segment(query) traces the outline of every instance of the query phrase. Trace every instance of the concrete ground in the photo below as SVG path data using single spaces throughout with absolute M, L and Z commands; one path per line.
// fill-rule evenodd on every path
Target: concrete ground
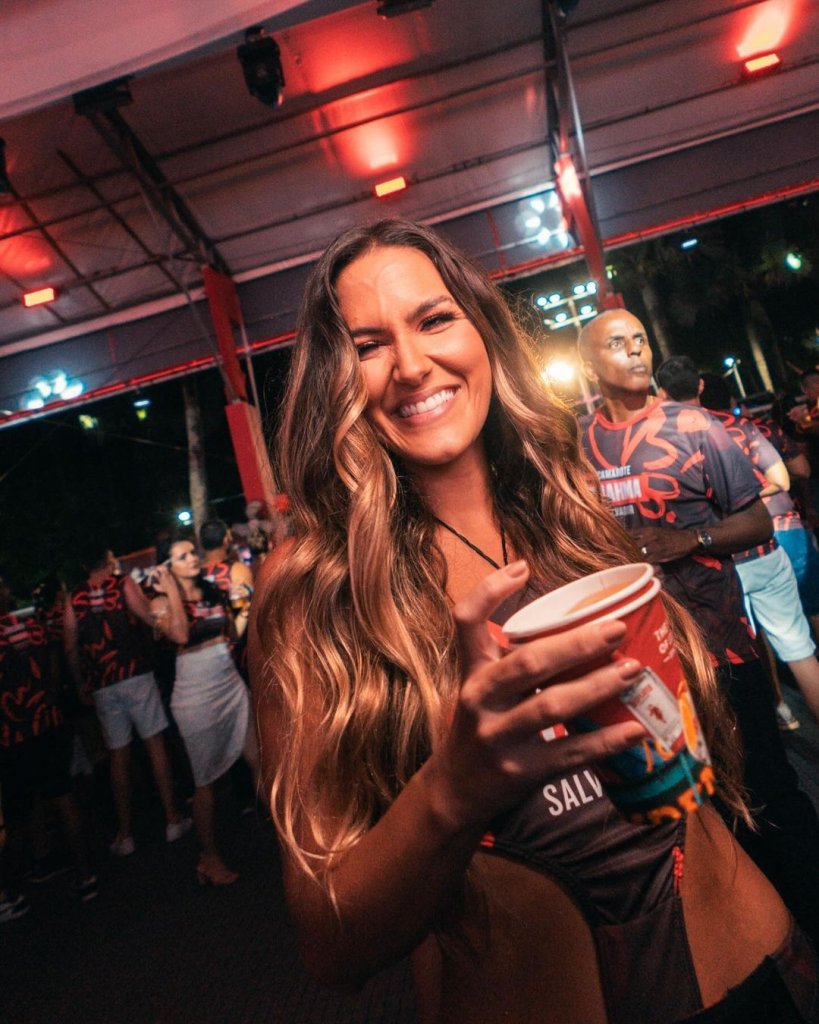
M 192 833 L 168 847 L 152 800 L 143 800 L 135 855 L 118 861 L 107 853 L 104 827 L 97 828 L 100 893 L 95 901 L 82 905 L 71 893 L 69 875 L 30 888 L 31 913 L 0 928 L 0 1019 L 6 1024 L 342 1024 L 415 1024 L 416 1017 L 407 964 L 401 964 L 374 979 L 357 996 L 328 991 L 311 981 L 299 964 L 279 876 L 277 847 L 271 824 L 257 815 L 242 816 L 228 784 L 219 791 L 219 814 L 226 860 L 242 874 L 238 884 L 225 889 L 198 888 L 195 881 L 196 842 Z M 810 796 L 819 808 L 819 727 L 811 721 L 797 692 L 787 689 L 787 697 L 803 726 L 785 737 L 790 756 Z

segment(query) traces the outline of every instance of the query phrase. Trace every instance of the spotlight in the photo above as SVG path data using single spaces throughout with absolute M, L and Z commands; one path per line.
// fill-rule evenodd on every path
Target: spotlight
M 781 58 L 775 53 L 771 52 L 745 61 L 743 65 L 743 73 L 746 78 L 780 69 L 781 64 Z
M 688 250 L 696 247 L 699 243 L 699 238 L 691 236 L 684 239 L 680 244 L 680 249 L 684 250 Z
M 799 272 L 803 267 L 804 262 L 803 258 L 799 253 L 791 251 L 787 253 L 784 259 L 785 264 L 790 271 Z
M 237 55 L 242 67 L 246 84 L 250 94 L 266 105 L 274 108 L 280 106 L 283 99 L 282 92 L 285 82 L 279 47 L 272 37 L 266 35 L 264 26 L 255 26 L 248 29 L 245 34 L 245 43 L 238 47 Z
M 134 101 L 128 84 L 133 76 L 128 75 L 76 93 L 72 96 L 76 114 L 86 116 L 93 113 L 108 113 L 123 106 L 129 105 Z
M 24 293 L 22 297 L 23 304 L 26 308 L 30 308 L 51 302 L 56 299 L 57 295 L 56 289 L 52 286 L 48 286 L 30 292 Z
M 4 139 L 0 138 L 0 203 L 11 201 L 14 197 L 13 191 L 7 173 L 5 150 L 6 143 Z
M 406 180 L 403 175 L 395 178 L 376 184 L 374 188 L 375 195 L 380 198 L 402 190 L 406 189 L 407 185 Z
M 183 509 L 177 513 L 177 519 L 181 524 L 186 525 L 190 524 L 193 518 L 192 513 L 187 509 Z
M 545 367 L 542 373 L 542 377 L 551 383 L 560 384 L 566 384 L 575 378 L 575 369 L 573 365 L 567 361 L 560 359 L 554 359 Z

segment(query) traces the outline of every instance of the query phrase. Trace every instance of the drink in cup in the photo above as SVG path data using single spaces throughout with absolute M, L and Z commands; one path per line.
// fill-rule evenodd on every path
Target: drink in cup
M 512 647 L 589 623 L 617 619 L 626 624 L 626 637 L 612 659 L 634 658 L 644 667 L 629 689 L 600 703 L 567 724 L 574 731 L 590 731 L 603 726 L 637 719 L 650 734 L 637 745 L 604 761 L 598 769 L 612 803 L 632 822 L 653 824 L 677 819 L 701 806 L 714 791 L 714 777 L 706 744 L 659 595 L 660 583 L 648 562 L 610 568 L 563 586 L 521 608 L 503 626 L 504 638 Z M 602 666 L 608 657 L 582 671 Z

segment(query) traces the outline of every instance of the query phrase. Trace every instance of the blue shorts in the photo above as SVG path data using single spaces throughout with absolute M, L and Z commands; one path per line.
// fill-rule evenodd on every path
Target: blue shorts
M 734 565 L 742 584 L 749 621 L 756 628 L 763 628 L 774 652 L 781 661 L 788 663 L 813 656 L 816 649 L 800 599 L 795 575 L 788 556 L 778 546 L 772 553 Z
M 804 611 L 807 616 L 819 615 L 819 552 L 813 532 L 803 528 L 775 531 L 775 537 L 790 559 L 795 573 Z
M 109 750 L 115 750 L 125 747 L 130 743 L 134 726 L 142 739 L 150 738 L 165 729 L 168 723 L 154 676 L 152 672 L 131 678 L 96 691 L 93 696 L 104 740 Z

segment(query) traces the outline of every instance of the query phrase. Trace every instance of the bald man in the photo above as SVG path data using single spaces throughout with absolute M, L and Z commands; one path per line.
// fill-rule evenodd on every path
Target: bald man
M 771 686 L 759 661 L 744 616 L 741 589 L 730 555 L 769 540 L 773 523 L 759 496 L 760 484 L 749 461 L 736 447 L 724 427 L 705 411 L 689 404 L 661 401 L 651 394 L 652 355 L 644 325 L 626 310 L 605 311 L 584 327 L 578 342 L 584 374 L 599 388 L 605 403 L 583 423 L 583 443 L 614 513 L 633 537 L 642 557 L 660 567 L 664 587 L 685 606 L 698 624 L 717 669 L 719 681 L 736 714 L 746 750 L 746 782 L 752 807 L 764 808 L 757 818 L 759 834 L 745 830 L 739 837 L 746 849 L 772 880 L 798 920 L 815 941 L 819 933 L 819 822 L 808 798 L 799 791 L 795 772 L 788 762 L 776 722 Z

